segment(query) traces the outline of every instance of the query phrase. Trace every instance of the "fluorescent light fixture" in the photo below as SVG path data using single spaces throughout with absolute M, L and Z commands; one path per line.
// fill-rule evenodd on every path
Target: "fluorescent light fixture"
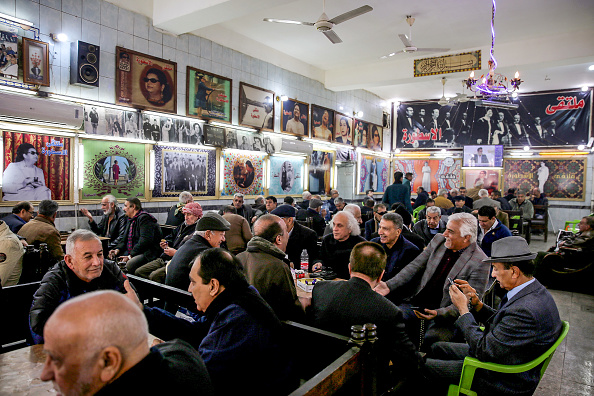
M 578 145 L 578 150 L 584 150 L 584 149 L 586 146 L 582 144 L 580 145 Z
M 479 100 L 475 101 L 475 106 L 480 107 L 491 107 L 501 109 L 514 110 L 519 108 L 519 105 L 514 103 L 510 103 L 491 100 L 486 100 L 482 99 L 484 100 Z
M 529 151 L 530 149 L 530 147 L 528 146 L 524 146 L 523 149 L 525 151 Z
M 166 142 L 158 141 L 154 144 L 161 146 L 170 146 L 184 148 L 193 148 L 208 149 L 215 150 L 215 147 L 210 146 L 206 146 L 193 144 L 186 143 L 170 142 Z M 141 140 L 133 140 L 137 142 Z
M 136 111 L 136 109 L 130 107 L 101 102 L 80 98 L 51 93 L 49 96 L 50 98 L 71 103 L 75 102 L 85 104 L 102 107 L 109 108 L 126 111 Z M 163 115 L 165 113 L 154 113 L 159 115 Z
M 265 189 L 269 188 L 270 184 L 270 173 L 272 172 L 266 172 L 266 170 L 269 166 L 269 158 L 267 158 L 267 159 L 263 161 L 263 170 L 265 177 L 264 181 L 265 181 L 264 189 L 265 187 Z
M 0 161 L 0 189 L 2 186 L 2 178 L 4 169 L 3 168 L 4 161 Z M 3 158 L 3 139 L 1 135 L 0 138 L 0 158 Z
M 82 143 L 79 143 L 78 148 L 78 187 L 81 191 L 84 187 L 84 147 Z
M 14 93 L 26 95 L 37 95 L 37 91 L 13 87 L 10 86 L 0 85 L 0 90 L 4 91 L 8 91 L 12 93 Z
M 155 189 L 155 151 L 153 150 L 149 150 L 149 190 L 152 191 Z
M 302 186 L 304 191 L 308 189 L 309 174 L 308 171 L 308 162 L 306 161 L 304 161 L 303 173 L 302 178 Z
M 220 191 L 222 192 L 224 188 L 225 178 L 224 168 L 225 162 L 223 155 L 221 155 L 220 158 Z
M 287 95 L 281 95 L 280 99 L 281 99 L 282 102 L 284 102 L 288 100 L 289 99 Z
M 268 154 L 265 152 L 257 152 L 246 150 L 235 149 L 229 148 L 225 148 L 224 147 L 223 152 L 231 152 L 240 153 L 244 153 L 247 151 L 248 151 L 253 155 L 267 156 L 266 155 Z
M 159 143 L 153 140 L 139 139 L 135 139 L 116 136 L 102 135 L 95 135 L 81 134 L 80 136 L 85 139 L 98 140 L 104 140 L 117 141 L 133 143 L 143 143 L 152 144 Z M 184 147 L 192 146 L 190 147 L 196 147 L 196 145 L 185 145 Z M 170 145 L 169 142 L 162 142 L 168 145 Z M 170 144 L 175 146 L 175 143 Z
M 6 19 L 17 23 L 20 24 L 32 27 L 33 25 L 33 23 L 27 20 L 22 19 L 7 15 L 7 14 L 0 13 L 0 19 Z

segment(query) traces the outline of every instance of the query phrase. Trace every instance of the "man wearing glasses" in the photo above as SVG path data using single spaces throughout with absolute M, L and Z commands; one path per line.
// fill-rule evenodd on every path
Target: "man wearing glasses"
M 365 223 L 365 239 L 369 241 L 373 238 L 378 237 L 379 224 L 383 216 L 383 215 L 387 213 L 387 209 L 385 204 L 380 203 L 373 206 L 373 218 L 369 220 Z
M 11 231 L 16 234 L 20 229 L 23 225 L 30 221 L 33 216 L 34 212 L 33 205 L 27 201 L 23 201 L 16 204 L 12 209 L 12 213 L 6 216 L 2 219 L 8 226 Z

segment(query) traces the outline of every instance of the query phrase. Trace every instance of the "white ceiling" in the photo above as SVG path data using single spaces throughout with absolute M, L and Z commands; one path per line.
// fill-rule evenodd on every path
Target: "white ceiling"
M 483 72 L 487 70 L 490 42 L 491 0 L 326 0 L 326 13 L 330 18 L 369 3 L 373 11 L 338 25 L 333 29 L 344 42 L 333 44 L 312 26 L 293 25 L 263 22 L 263 17 L 316 22 L 322 12 L 322 0 L 107 0 L 120 6 L 153 18 L 155 26 L 177 34 L 191 32 L 236 50 L 321 81 L 331 90 L 366 89 L 387 100 L 438 99 L 441 95 L 441 75 L 413 78 L 413 59 L 482 49 Z M 518 69 L 524 82 L 520 88 L 524 92 L 594 86 L 594 72 L 587 68 L 594 63 L 594 0 L 498 0 L 495 21 L 495 55 L 499 63 L 498 72 L 511 76 Z M 380 56 L 400 50 L 403 46 L 397 34 L 410 32 L 405 15 L 416 17 L 412 30 L 412 41 L 419 47 L 450 47 L 448 53 L 430 53 L 400 54 L 382 61 Z M 469 73 L 446 74 L 446 97 L 462 91 L 462 81 Z

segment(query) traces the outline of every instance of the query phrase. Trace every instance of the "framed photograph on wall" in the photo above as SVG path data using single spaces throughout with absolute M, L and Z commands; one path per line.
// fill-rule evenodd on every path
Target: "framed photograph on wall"
M 349 117 L 344 114 L 336 112 L 334 125 L 336 126 L 335 129 L 336 130 L 334 142 L 353 146 L 353 136 L 354 132 L 353 127 L 353 118 Z
M 220 147 L 224 147 L 225 143 L 225 128 L 215 126 L 207 124 L 205 124 L 203 129 L 204 131 L 204 144 L 209 145 Z
M 311 138 L 323 140 L 328 142 L 332 142 L 334 138 L 334 110 L 312 104 L 311 121 Z
M 390 178 L 390 162 L 387 158 L 365 155 L 361 155 L 358 171 L 358 193 L 361 194 L 370 189 L 373 189 L 375 193 L 383 193 L 389 184 Z
M 375 151 L 382 151 L 383 147 L 383 129 L 381 126 L 374 124 L 369 124 L 369 135 L 368 148 Z
M 186 102 L 187 116 L 193 116 L 205 119 L 212 119 L 224 122 L 231 123 L 232 83 L 231 79 L 191 67 L 187 65 Z
M 18 65 L 20 54 L 18 51 L 18 38 L 17 29 L 9 27 L 6 25 L 2 25 L 0 32 L 0 77 L 11 79 L 18 79 Z
M 316 150 L 309 156 L 308 177 L 308 189 L 312 194 L 329 195 L 330 191 L 334 186 L 333 173 L 335 171 L 334 167 L 336 156 L 336 151 Z
M 407 159 L 394 159 L 393 166 L 392 174 L 398 170 L 404 174 L 411 172 L 413 176 L 411 183 L 412 190 L 415 191 L 419 187 L 423 187 L 426 192 L 437 191 L 442 188 L 449 190 L 460 187 L 462 178 L 462 160 L 449 157 L 440 160 L 424 159 L 419 160 Z M 390 183 L 393 183 L 392 175 L 390 175 Z M 471 188 L 470 184 L 467 188 Z
M 144 109 L 151 109 L 164 112 L 177 113 L 177 63 L 137 52 L 120 47 L 116 47 L 116 104 L 124 105 Z
M 17 132 L 3 131 L 4 167 L 2 185 L 2 201 L 38 201 L 48 199 L 59 201 L 73 201 L 73 189 L 72 182 L 73 178 L 72 155 L 72 138 Z
M 242 82 L 240 82 L 239 93 L 239 124 L 241 125 L 263 130 L 273 131 L 274 127 L 274 104 L 275 92 L 261 88 Z
M 281 102 L 281 112 L 282 116 L 281 121 L 281 132 L 287 133 L 299 136 L 309 136 L 309 104 L 293 99 L 289 99 Z
M 494 190 L 500 190 L 501 169 L 464 169 L 464 186 L 466 186 L 468 190 L 472 188 L 480 187 L 482 189 L 487 189 L 490 193 Z
M 277 196 L 290 195 L 300 195 L 304 192 L 303 185 L 303 178 L 304 158 L 300 157 L 291 158 L 287 156 L 271 156 L 269 169 L 270 177 L 269 194 Z
M 264 193 L 264 159 L 266 154 L 262 153 L 236 152 L 222 152 L 223 165 L 222 174 L 224 184 L 221 192 L 221 196 L 232 196 L 236 193 L 239 193 L 250 196 L 260 195 Z
M 49 44 L 44 42 L 23 37 L 22 43 L 23 45 L 23 68 L 24 72 L 23 79 L 24 83 L 34 84 L 44 86 L 50 86 L 49 55 Z
M 370 124 L 358 119 L 354 119 L 353 125 L 354 133 L 354 146 L 359 147 L 371 149 L 370 141 L 370 137 L 369 130 Z

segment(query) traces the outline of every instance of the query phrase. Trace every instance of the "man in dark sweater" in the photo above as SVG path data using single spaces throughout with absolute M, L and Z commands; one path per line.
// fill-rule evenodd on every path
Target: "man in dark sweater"
M 399 202 L 403 203 L 408 211 L 412 214 L 412 207 L 410 199 L 410 188 L 402 184 L 403 173 L 398 171 L 394 173 L 394 182 L 392 185 L 388 186 L 383 196 L 382 201 L 384 203 L 390 208 L 394 203 Z
M 108 250 L 115 249 L 125 237 L 127 229 L 127 217 L 123 211 L 119 208 L 117 199 L 112 195 L 105 195 L 101 201 L 101 208 L 103 214 L 99 223 L 95 222 L 91 213 L 85 208 L 81 208 L 81 212 L 89 219 L 89 225 L 92 231 L 96 233 L 99 237 L 109 237 Z
M 309 218 L 312 218 L 313 225 L 313 229 L 317 234 L 320 237 L 324 235 L 324 231 L 326 224 L 323 217 L 320 215 L 321 209 L 323 205 L 323 201 L 314 198 L 309 201 L 309 209 L 305 210 L 300 209 L 296 215 L 296 219 L 301 221 L 305 221 Z
M 372 242 L 378 243 L 385 249 L 387 256 L 387 263 L 382 280 L 385 281 L 391 278 L 418 256 L 421 252 L 419 248 L 402 236 L 403 220 L 399 214 L 393 213 L 386 213 L 381 219 L 379 227 L 379 237 L 372 239 Z

